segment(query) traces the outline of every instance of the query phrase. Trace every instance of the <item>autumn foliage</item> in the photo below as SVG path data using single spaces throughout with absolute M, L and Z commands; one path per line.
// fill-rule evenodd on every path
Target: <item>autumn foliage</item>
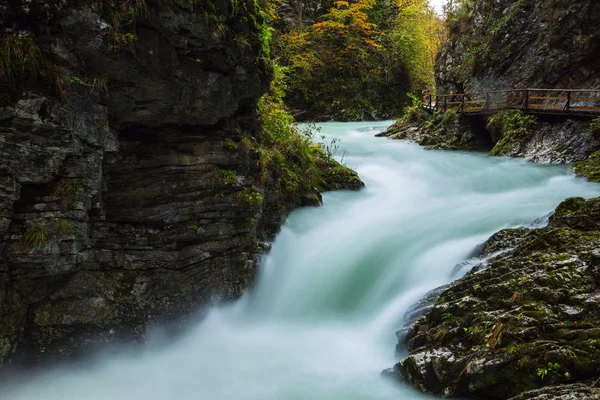
M 281 63 L 290 66 L 289 90 L 286 100 L 293 107 L 309 111 L 310 117 L 349 120 L 376 119 L 391 117 L 399 113 L 406 101 L 406 92 L 432 86 L 434 55 L 439 47 L 441 26 L 437 17 L 429 7 L 426 0 L 395 0 L 391 3 L 380 0 L 365 0 L 347 1 L 339 0 L 313 26 L 296 28 L 279 37 L 277 51 Z

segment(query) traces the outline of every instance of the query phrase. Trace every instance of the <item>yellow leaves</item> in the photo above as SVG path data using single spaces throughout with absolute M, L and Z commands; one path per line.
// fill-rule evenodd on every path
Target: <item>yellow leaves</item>
M 374 41 L 370 39 L 364 38 L 363 41 L 366 44 L 374 48 L 380 48 L 381 46 L 377 43 Z

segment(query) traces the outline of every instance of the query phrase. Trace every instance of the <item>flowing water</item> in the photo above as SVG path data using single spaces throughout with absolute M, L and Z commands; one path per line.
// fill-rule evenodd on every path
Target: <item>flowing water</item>
M 423 399 L 427 396 L 380 378 L 379 371 L 394 365 L 395 328 L 400 327 L 405 310 L 428 290 L 457 278 L 455 266 L 469 257 L 475 246 L 501 228 L 525 224 L 550 212 L 564 198 L 576 195 L 587 197 L 600 196 L 600 187 L 575 178 L 565 166 L 539 166 L 517 159 L 491 158 L 482 154 L 428 151 L 412 143 L 373 137 L 389 123 L 323 123 L 323 135 L 342 140 L 337 155 L 360 174 L 368 187 L 360 192 L 335 192 L 324 195 L 324 207 L 300 209 L 291 214 L 275 241 L 271 252 L 264 260 L 256 288 L 235 304 L 215 310 L 182 339 L 170 344 L 151 343 L 128 354 L 108 355 L 84 366 L 57 369 L 0 389 L 0 399 L 14 400 L 386 400 Z

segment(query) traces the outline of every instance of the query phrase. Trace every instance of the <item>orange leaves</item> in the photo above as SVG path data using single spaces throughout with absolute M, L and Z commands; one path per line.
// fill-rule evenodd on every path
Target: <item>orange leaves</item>
M 367 38 L 363 38 L 363 42 L 368 45 L 374 48 L 380 48 L 381 46 L 379 44 L 372 40 Z

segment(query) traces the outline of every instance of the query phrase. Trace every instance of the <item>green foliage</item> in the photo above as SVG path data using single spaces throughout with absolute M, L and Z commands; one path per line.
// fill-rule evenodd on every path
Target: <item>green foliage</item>
M 104 16 L 111 26 L 107 31 L 108 43 L 114 51 L 118 51 L 124 48 L 131 48 L 137 39 L 136 32 L 136 24 L 138 17 L 148 15 L 149 7 L 147 0 L 123 0 L 116 2 L 113 0 L 98 0 L 98 4 L 103 12 Z
M 408 123 L 416 123 L 423 122 L 427 120 L 429 116 L 427 112 L 423 108 L 423 104 L 422 100 L 418 97 L 411 93 L 407 93 L 408 97 L 412 100 L 412 104 L 405 107 L 402 117 L 399 119 L 403 122 Z
M 313 141 L 316 129 L 310 126 L 302 127 L 296 123 L 290 113 L 286 111 L 282 98 L 287 87 L 285 83 L 287 68 L 275 66 L 271 90 L 261 98 L 258 105 L 260 117 L 261 132 L 256 143 L 250 143 L 246 137 L 241 140 L 242 147 L 254 147 L 260 156 L 261 181 L 271 186 L 285 202 L 299 202 L 302 197 L 324 187 L 323 170 L 335 163 L 329 154 L 324 150 L 328 147 Z M 330 152 L 334 150 L 335 144 L 329 147 Z
M 600 117 L 596 118 L 590 123 L 590 131 L 593 137 L 600 137 Z
M 411 89 L 422 89 L 427 88 L 431 89 L 435 87 L 434 74 L 435 57 L 444 40 L 441 21 L 434 10 L 430 8 L 427 1 L 417 0 L 394 0 L 398 11 L 389 22 L 389 28 L 382 31 L 382 39 L 384 59 L 390 69 L 401 67 L 408 73 Z
M 237 149 L 237 144 L 230 138 L 226 138 L 224 141 L 224 146 L 229 150 L 233 150 Z
M 456 319 L 456 317 L 453 313 L 447 312 L 442 314 L 441 317 L 443 321 L 452 321 Z
M 263 198 L 260 193 L 249 188 L 245 188 L 236 194 L 236 199 L 238 203 L 250 206 L 260 206 L 263 202 Z
M 221 171 L 223 172 L 223 176 L 227 184 L 232 184 L 235 182 L 237 175 L 235 171 L 231 170 L 227 170 L 225 171 Z
M 503 332 L 504 332 L 504 323 L 498 323 L 485 335 L 486 343 L 486 347 L 489 349 L 493 349 L 501 345 Z
M 48 235 L 46 230 L 43 226 L 39 225 L 33 225 L 25 231 L 23 237 L 23 241 L 26 248 L 37 248 L 43 245 L 47 239 Z
M 473 15 L 474 5 L 474 0 L 448 0 L 444 7 L 446 18 L 446 25 L 451 31 L 456 33 L 463 32 L 470 23 Z
M 537 375 L 543 380 L 551 371 L 555 371 L 559 369 L 560 367 L 561 366 L 557 363 L 548 362 L 547 366 L 541 367 L 537 369 Z
M 573 163 L 574 171 L 577 175 L 584 176 L 589 180 L 595 182 L 600 182 L 600 151 L 596 151 L 589 156 L 586 160 L 579 161 Z
M 75 83 L 83 86 L 87 86 L 87 84 L 80 78 L 76 76 L 72 76 L 70 79 L 71 84 L 72 83 Z

